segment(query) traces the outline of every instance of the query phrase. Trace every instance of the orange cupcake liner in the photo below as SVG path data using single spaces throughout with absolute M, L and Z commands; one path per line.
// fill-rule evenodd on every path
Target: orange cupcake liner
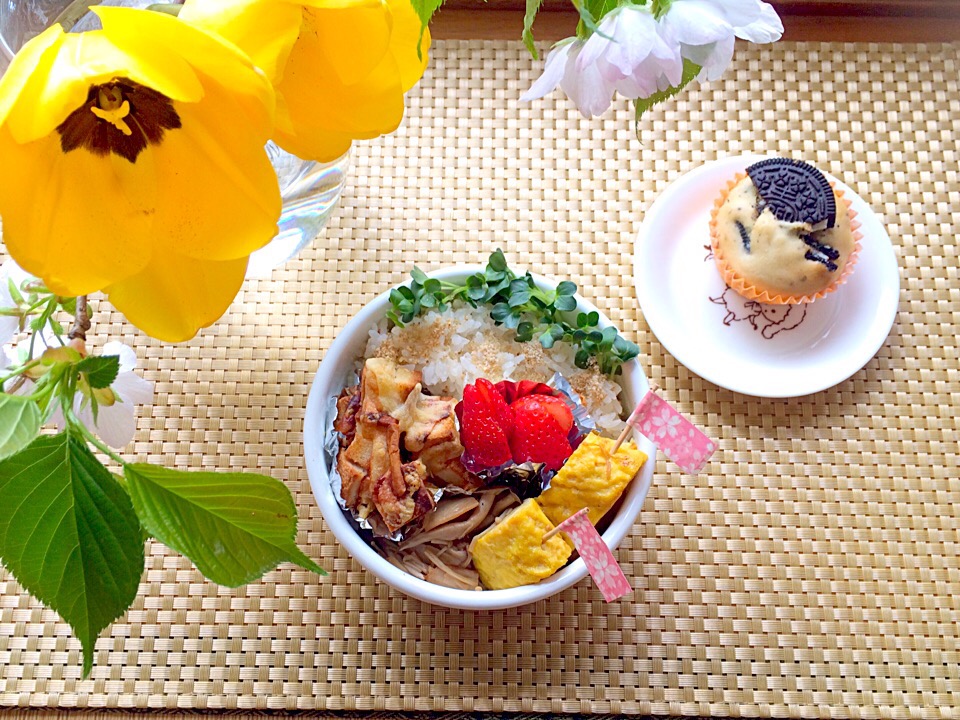
M 854 247 L 840 273 L 832 283 L 823 289 L 813 294 L 797 295 L 782 293 L 772 294 L 768 291 L 759 289 L 732 268 L 720 249 L 717 216 L 720 208 L 735 185 L 748 176 L 744 172 L 740 172 L 730 181 L 717 198 L 711 211 L 710 228 L 712 250 L 717 267 L 725 283 L 743 297 L 765 304 L 787 305 L 809 303 L 821 298 L 833 292 L 843 284 L 852 273 L 861 248 L 862 233 L 858 232 L 862 224 L 856 220 L 857 214 L 852 208 L 852 202 L 844 197 L 844 192 L 836 188 L 834 182 L 829 182 L 839 201 L 846 209 L 851 226 L 851 231 L 854 241 Z

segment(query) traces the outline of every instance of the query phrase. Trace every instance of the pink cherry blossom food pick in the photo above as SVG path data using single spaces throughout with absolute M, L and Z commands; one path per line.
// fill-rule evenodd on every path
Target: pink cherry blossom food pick
M 716 444 L 668 403 L 655 394 L 655 387 L 651 387 L 627 420 L 627 426 L 615 444 L 613 452 L 622 444 L 631 428 L 634 428 L 650 440 L 686 473 L 697 474 L 702 470 L 716 449 Z
M 588 517 L 588 510 L 584 508 L 565 520 L 544 536 L 545 541 L 562 530 L 573 542 L 588 571 L 607 602 L 611 602 L 624 596 L 633 590 L 618 564 L 613 554 Z

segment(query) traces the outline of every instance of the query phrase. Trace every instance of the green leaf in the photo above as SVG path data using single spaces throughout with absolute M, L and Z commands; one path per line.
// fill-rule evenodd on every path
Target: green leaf
M 428 278 L 426 274 L 422 270 L 415 266 L 414 267 L 410 274 L 413 280 L 418 283 L 422 285 L 425 283 Z
M 288 561 L 320 574 L 327 574 L 296 546 L 297 514 L 293 498 L 284 483 L 270 477 L 251 473 L 184 472 L 146 464 L 126 464 L 124 471 L 133 503 L 144 526 L 153 537 L 188 557 L 207 578 L 219 584 L 234 587 L 253 581 L 282 562 Z
M 77 297 L 61 297 L 60 300 L 60 305 L 62 309 L 66 312 L 71 315 L 75 315 L 76 313 Z
M 18 452 L 29 445 L 38 434 L 42 421 L 42 413 L 38 405 L 30 398 L 0 393 L 0 461 Z
M 108 388 L 116 379 L 119 372 L 119 356 L 112 355 L 104 356 L 89 356 L 80 361 L 77 365 L 77 370 L 86 374 L 87 380 L 91 388 L 98 389 Z
M 539 60 L 539 56 L 535 44 L 532 29 L 536 17 L 543 0 L 526 0 L 525 12 L 523 26 L 522 39 L 529 52 L 535 60 Z
M 556 292 L 557 296 L 574 296 L 577 290 L 577 285 L 570 281 L 564 281 L 560 282 L 557 286 Z
M 503 323 L 511 313 L 510 307 L 505 303 L 499 303 L 493 306 L 490 315 L 493 320 L 498 323 Z
M 659 91 L 648 97 L 635 100 L 635 120 L 637 124 L 637 133 L 639 138 L 639 122 L 643 114 L 655 105 L 664 101 L 676 95 L 698 75 L 702 67 L 685 58 L 683 64 L 683 70 L 680 84 L 663 91 Z
M 561 312 L 569 312 L 575 310 L 577 306 L 577 302 L 575 298 L 569 295 L 559 295 L 554 303 L 554 307 Z
M 11 277 L 7 277 L 8 291 L 16 306 L 22 305 L 25 301 L 20 289 Z
M 411 0 L 413 7 L 421 21 L 421 28 L 417 45 L 418 59 L 422 57 L 422 43 L 424 33 L 433 15 L 439 8 L 444 0 Z
M 66 433 L 40 437 L 21 452 L 0 463 L 0 544 L 2 562 L 26 590 L 61 615 L 71 625 L 83 648 L 84 676 L 91 671 L 97 635 L 128 608 L 136 596 L 144 565 L 144 546 L 139 523 L 127 494 L 81 440 Z
M 500 249 L 497 249 L 490 257 L 488 262 L 489 268 L 496 272 L 506 272 L 508 267 L 506 259 L 503 253 Z

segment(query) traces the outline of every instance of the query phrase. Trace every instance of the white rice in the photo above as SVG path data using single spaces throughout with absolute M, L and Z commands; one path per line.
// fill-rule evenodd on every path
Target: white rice
M 495 383 L 503 380 L 548 382 L 557 371 L 564 376 L 578 394 L 602 433 L 615 436 L 623 427 L 619 384 L 593 367 L 583 370 L 574 365 L 575 350 L 569 343 L 559 342 L 549 350 L 543 348 L 536 339 L 525 343 L 515 342 L 515 331 L 495 324 L 489 316 L 489 308 L 461 306 L 443 312 L 430 311 L 416 318 L 404 327 L 388 328 L 386 319 L 371 330 L 364 357 L 384 357 L 422 372 L 424 387 L 433 394 L 461 398 L 464 386 L 482 377 Z

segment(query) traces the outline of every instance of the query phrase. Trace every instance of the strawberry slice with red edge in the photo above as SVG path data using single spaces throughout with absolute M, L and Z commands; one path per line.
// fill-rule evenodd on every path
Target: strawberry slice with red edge
M 529 462 L 544 463 L 548 469 L 558 470 L 573 452 L 566 433 L 551 413 L 542 408 L 530 408 L 521 413 L 516 413 L 514 431 L 510 444 L 513 460 L 518 463 Z
M 527 380 L 522 380 L 518 382 L 505 380 L 497 383 L 495 387 L 507 403 L 511 404 L 518 398 L 533 394 L 552 395 L 558 395 L 558 391 L 546 384 Z
M 521 397 L 513 402 L 510 406 L 514 413 L 515 418 L 520 418 L 519 423 L 522 419 L 528 412 L 546 412 L 556 420 L 565 435 L 569 434 L 574 422 L 573 413 L 565 401 L 558 396 L 535 394 Z
M 475 472 L 485 468 L 500 466 L 511 461 L 512 455 L 509 443 L 509 435 L 501 424 L 502 410 L 506 410 L 512 427 L 512 412 L 495 391 L 491 392 L 499 399 L 503 406 L 500 410 L 501 417 L 497 417 L 488 399 L 493 386 L 488 381 L 484 381 L 490 388 L 482 388 L 477 384 L 465 386 L 462 400 L 455 409 L 460 425 L 460 439 L 464 449 L 464 463 L 468 469 Z
M 474 386 L 475 390 L 480 401 L 486 405 L 508 438 L 512 435 L 514 424 L 514 413 L 496 387 L 488 380 L 484 378 L 478 378 Z

